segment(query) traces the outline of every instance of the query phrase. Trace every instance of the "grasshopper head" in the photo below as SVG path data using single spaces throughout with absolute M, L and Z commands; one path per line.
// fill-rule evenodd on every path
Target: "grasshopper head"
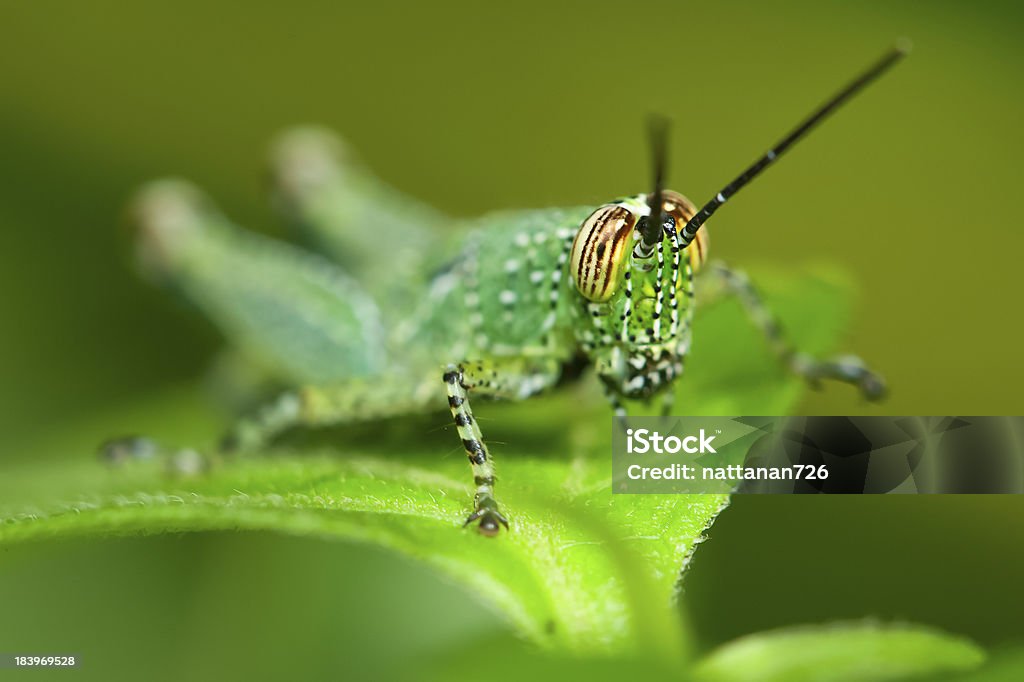
M 648 397 L 668 385 L 680 370 L 680 360 L 688 345 L 693 275 L 703 264 L 707 250 L 707 236 L 704 230 L 686 248 L 682 247 L 678 232 L 696 212 L 696 207 L 682 195 L 671 191 L 661 191 L 661 226 L 651 220 L 650 195 L 645 194 L 616 201 L 599 207 L 582 224 L 574 242 L 569 263 L 569 271 L 579 297 L 576 328 L 578 342 L 594 361 L 599 375 L 615 392 L 628 397 Z

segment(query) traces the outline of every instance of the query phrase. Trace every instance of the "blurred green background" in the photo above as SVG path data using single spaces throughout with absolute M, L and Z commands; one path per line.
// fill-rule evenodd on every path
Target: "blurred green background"
M 809 110 L 902 35 L 916 43 L 912 57 L 837 116 L 712 220 L 713 253 L 736 264 L 834 262 L 851 269 L 864 291 L 846 344 L 888 375 L 894 393 L 883 407 L 868 407 L 842 386 L 806 397 L 805 413 L 1016 414 L 1023 413 L 1019 261 L 1024 242 L 1016 199 L 1023 131 L 1024 14 L 1015 3 L 885 2 L 491 4 L 290 3 L 0 2 L 0 467 L 43 457 L 91 456 L 92 440 L 64 438 L 59 454 L 41 442 L 129 408 L 155 392 L 195 384 L 220 344 L 212 327 L 133 275 L 119 218 L 133 187 L 157 175 L 176 174 L 201 183 L 240 224 L 283 235 L 266 199 L 263 166 L 267 140 L 295 123 L 322 123 L 344 134 L 382 178 L 454 214 L 468 216 L 494 208 L 599 202 L 646 188 L 649 171 L 642 124 L 651 110 L 673 117 L 671 185 L 701 202 Z M 211 534 L 34 545 L 0 550 L 0 651 L 79 652 L 93 673 L 175 678 L 187 672 L 332 675 L 352 669 L 383 675 L 479 646 L 515 651 L 508 628 L 458 590 L 417 566 L 369 548 L 268 535 Z M 1021 528 L 1024 498 L 737 498 L 736 499 L 697 554 L 685 594 L 703 647 L 767 626 L 868 615 L 934 624 L 994 646 L 1024 640 Z

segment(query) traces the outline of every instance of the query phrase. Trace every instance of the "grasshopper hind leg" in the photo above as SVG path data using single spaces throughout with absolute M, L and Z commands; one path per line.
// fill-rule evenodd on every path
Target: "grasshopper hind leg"
M 277 208 L 306 241 L 346 269 L 373 294 L 384 298 L 411 297 L 418 282 L 415 277 L 395 278 L 394 272 L 419 273 L 427 272 L 441 264 L 433 261 L 442 255 L 438 248 L 450 230 L 451 221 L 447 216 L 401 192 L 373 175 L 357 158 L 349 146 L 328 130 L 312 127 L 287 130 L 273 145 L 270 162 L 274 202 Z M 382 248 L 382 235 L 386 235 L 387 248 Z
M 327 385 L 309 385 L 283 393 L 236 422 L 222 440 L 222 450 L 230 452 L 247 452 L 256 451 L 269 445 L 285 432 L 297 428 L 315 428 L 357 423 L 428 412 L 433 406 L 437 406 L 436 378 L 432 373 L 418 378 L 416 373 L 400 373 L 394 372 L 371 377 L 356 378 Z

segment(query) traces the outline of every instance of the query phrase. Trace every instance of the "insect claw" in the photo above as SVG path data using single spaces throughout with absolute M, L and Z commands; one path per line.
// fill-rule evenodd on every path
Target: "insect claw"
M 884 379 L 880 376 L 871 372 L 866 372 L 860 383 L 860 388 L 865 399 L 871 402 L 876 402 L 886 397 L 888 393 L 888 388 Z
M 480 521 L 477 530 L 483 535 L 487 537 L 495 537 L 500 531 L 500 526 L 504 526 L 507 531 L 509 528 L 509 524 L 506 518 L 499 512 L 493 509 L 487 508 L 480 508 L 473 512 L 467 519 L 463 525 L 464 528 L 476 521 Z

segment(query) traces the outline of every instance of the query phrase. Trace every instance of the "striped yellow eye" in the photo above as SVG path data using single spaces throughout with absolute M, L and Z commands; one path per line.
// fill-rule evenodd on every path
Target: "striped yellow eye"
M 605 205 L 595 211 L 582 224 L 573 244 L 570 261 L 570 272 L 581 295 L 592 302 L 604 302 L 612 297 L 618 285 L 619 274 L 629 252 L 632 232 L 636 221 L 635 215 L 621 205 Z
M 677 230 L 681 230 L 684 225 L 696 214 L 697 208 L 690 200 L 677 192 L 666 189 L 663 193 L 664 202 L 663 209 L 675 218 Z M 707 258 L 708 245 L 707 228 L 699 231 L 694 240 L 687 248 L 692 269 L 694 273 L 699 272 Z
M 690 255 L 691 266 L 694 273 L 699 272 L 707 259 L 708 247 L 708 230 L 705 228 L 698 231 L 692 243 L 686 248 Z

